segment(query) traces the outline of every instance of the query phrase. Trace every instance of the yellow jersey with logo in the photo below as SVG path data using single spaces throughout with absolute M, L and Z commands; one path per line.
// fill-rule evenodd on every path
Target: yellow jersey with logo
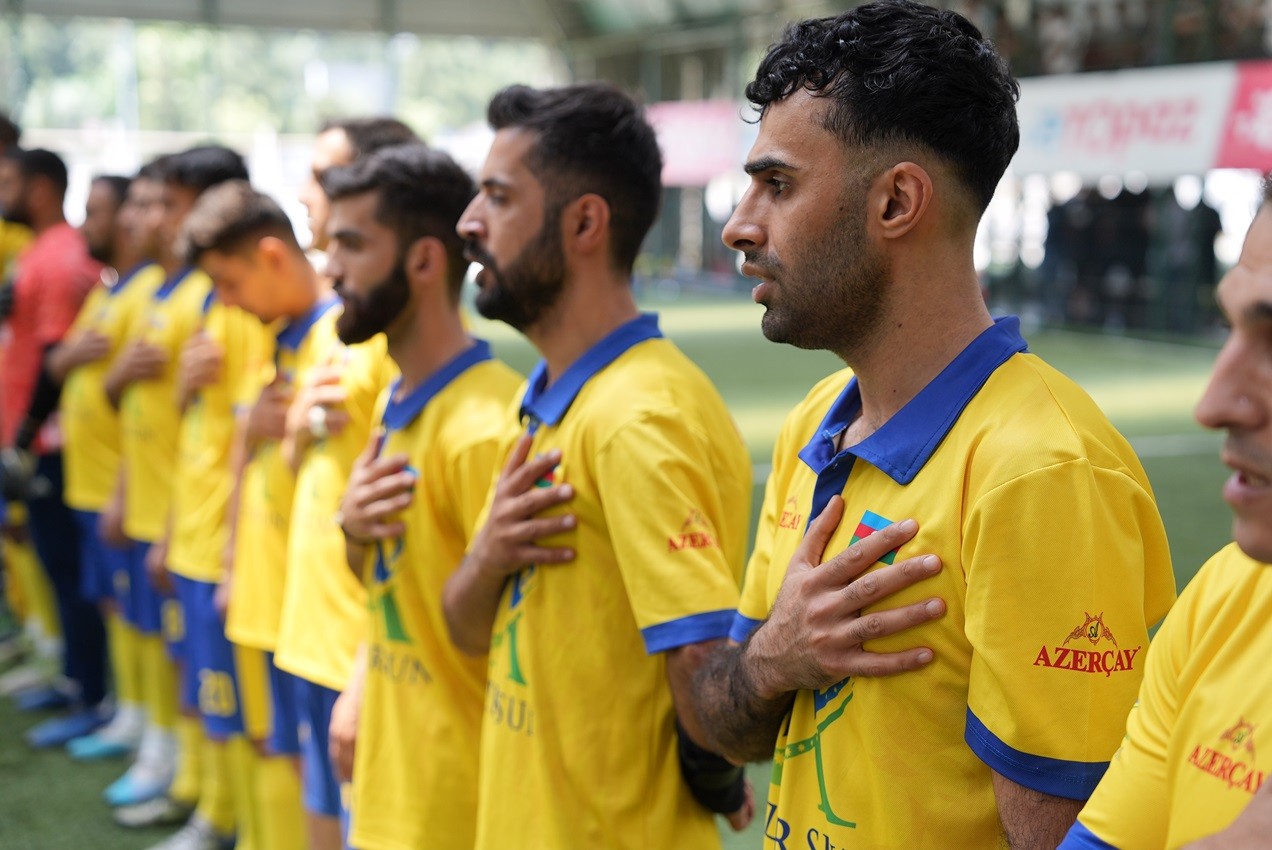
M 534 434 L 534 453 L 560 448 L 564 459 L 545 483 L 570 483 L 576 492 L 567 510 L 577 517 L 577 528 L 545 544 L 572 547 L 578 555 L 571 564 L 527 568 L 507 582 L 492 634 L 483 729 L 477 849 L 513 847 L 590 848 L 720 847 L 714 816 L 694 801 L 679 772 L 674 708 L 663 653 L 682 646 L 725 637 L 735 614 L 746 544 L 752 472 L 747 450 L 720 396 L 706 376 L 659 332 L 656 315 L 644 315 L 612 332 L 549 385 L 543 364 L 533 373 L 519 410 Z
M 61 424 L 64 433 L 65 499 L 68 506 L 81 511 L 101 512 L 114 496 L 122 455 L 120 416 L 105 395 L 104 379 L 112 361 L 134 332 L 156 290 L 165 278 L 159 265 L 147 263 L 127 271 L 110 287 L 103 285 L 94 288 L 85 301 L 67 338 L 90 331 L 103 335 L 111 344 L 105 358 L 76 367 L 66 377 L 60 398 Z
M 282 454 L 280 442 L 270 440 L 257 445 L 241 474 L 234 558 L 234 575 L 226 621 L 226 634 L 234 643 L 271 652 L 276 648 L 286 575 L 288 538 L 295 477 Z M 310 370 L 317 365 L 334 331 L 340 298 L 329 294 L 317 302 L 307 314 L 290 322 L 277 334 L 273 362 L 265 383 L 276 379 L 293 390 L 304 383 Z
M 1272 773 L 1272 685 L 1266 671 L 1272 653 L 1272 566 L 1250 559 L 1234 542 L 1212 557 L 1183 592 L 1152 643 L 1137 705 L 1130 711 L 1126 735 L 1107 772 L 1062 847 L 1143 850 L 1180 847 L 1229 827 Z
M 462 655 L 450 641 L 442 610 L 443 586 L 463 557 L 483 507 L 491 481 L 503 463 L 508 406 L 523 379 L 491 356 L 488 344 L 479 341 L 409 393 L 394 392 L 384 406 L 384 455 L 406 454 L 417 477 L 414 502 L 400 515 L 407 529 L 402 537 L 377 544 L 370 556 L 370 629 L 366 637 L 366 672 L 353 783 L 351 845 L 370 850 L 423 847 L 472 848 L 476 821 L 478 752 L 486 660 Z
M 126 476 L 123 528 L 128 538 L 149 543 L 159 541 L 166 533 L 171 504 L 174 472 L 177 462 L 181 416 L 177 396 L 178 360 L 185 342 L 202 325 L 204 304 L 212 288 L 210 279 L 200 271 L 184 267 L 164 281 L 153 294 L 131 336 L 162 348 L 167 356 L 167 364 L 158 378 L 131 383 L 121 395 L 120 412 L 121 445 Z
M 205 322 L 203 332 L 222 349 L 223 359 L 217 380 L 197 392 L 182 415 L 177 468 L 174 478 L 172 530 L 167 558 L 172 572 L 195 581 L 217 583 L 223 578 L 224 556 L 229 540 L 226 514 L 233 485 L 231 451 L 236 434 L 238 414 L 254 401 L 259 391 L 262 365 L 270 357 L 272 338 L 257 318 L 239 308 L 223 305 L 210 291 L 204 302 Z
M 1004 842 L 990 772 L 1047 795 L 1085 800 L 1117 747 L 1143 671 L 1148 628 L 1167 612 L 1175 594 L 1165 532 L 1146 475 L 1132 450 L 1082 389 L 1027 351 L 1014 317 L 988 328 L 900 411 L 859 444 L 837 452 L 837 439 L 858 415 L 861 400 L 856 380 L 845 370 L 821 382 L 790 415 L 779 437 L 733 639 L 742 642 L 767 616 L 807 525 L 834 495 L 843 495 L 846 512 L 825 553 L 826 559 L 895 521 L 915 518 L 918 536 L 881 560 L 885 563 L 933 552 L 943 560 L 940 575 L 891 596 L 875 608 L 891 608 L 939 595 L 948 607 L 943 619 L 865 645 L 869 651 L 890 652 L 925 644 L 936 659 L 921 670 L 889 678 L 846 679 L 820 691 L 799 691 L 778 736 L 765 819 L 766 848 L 996 847 Z
M 364 639 L 367 627 L 366 588 L 348 567 L 344 536 L 335 518 L 355 460 L 366 447 L 375 419 L 377 400 L 397 376 L 397 368 L 388 356 L 386 338 L 381 334 L 357 345 L 346 346 L 339 341 L 333 323 L 324 326 L 326 339 L 315 341 L 320 366 L 334 366 L 340 370 L 340 386 L 346 393 L 342 408 L 350 419 L 339 433 L 313 443 L 306 451 L 296 475 L 287 552 L 287 569 L 275 659 L 277 667 L 333 690 L 342 691 L 349 680 L 357 648 Z

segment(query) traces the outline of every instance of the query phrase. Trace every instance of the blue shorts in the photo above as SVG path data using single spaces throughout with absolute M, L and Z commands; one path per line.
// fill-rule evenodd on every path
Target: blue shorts
M 95 512 L 72 510 L 78 532 L 81 567 L 79 593 L 84 600 L 96 604 L 106 601 L 114 601 L 129 622 L 134 622 L 127 614 L 132 605 L 130 584 L 131 548 L 121 550 L 107 544 L 100 536 L 98 525 L 99 514 Z
M 166 634 L 164 614 L 163 610 L 165 598 L 152 584 L 146 570 L 145 561 L 152 545 L 148 543 L 138 542 L 133 545 L 130 555 L 130 569 L 132 596 L 130 606 L 133 613 L 131 621 L 141 633 L 148 635 Z
M 299 677 L 295 677 L 299 715 L 299 734 L 304 805 L 309 812 L 347 820 L 347 812 L 343 810 L 340 787 L 329 752 L 329 729 L 333 707 L 339 693 Z
M 217 585 L 173 575 L 173 580 L 185 619 L 185 661 L 182 674 L 182 697 L 197 708 L 209 737 L 218 740 L 245 733 L 235 649 L 225 635 L 224 624 L 215 609 L 214 600 Z
M 274 662 L 274 654 L 266 651 L 267 670 L 272 711 L 269 732 L 266 741 L 268 748 L 273 754 L 295 756 L 301 752 L 298 730 L 300 720 L 297 699 L 297 680 L 295 676 L 279 669 Z

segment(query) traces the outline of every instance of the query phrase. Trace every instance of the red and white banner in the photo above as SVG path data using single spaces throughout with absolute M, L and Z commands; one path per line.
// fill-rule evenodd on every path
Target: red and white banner
M 1086 178 L 1137 171 L 1158 182 L 1219 167 L 1272 170 L 1272 61 L 1240 63 L 1214 63 L 1102 73 L 1035 78 L 1023 81 L 1020 105 L 1021 146 L 1012 166 L 1017 173 L 1076 172 Z

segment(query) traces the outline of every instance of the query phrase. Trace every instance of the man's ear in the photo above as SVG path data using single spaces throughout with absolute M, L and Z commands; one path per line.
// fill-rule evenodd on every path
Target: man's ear
M 567 206 L 563 212 L 562 219 L 563 238 L 566 244 L 573 247 L 578 254 L 589 254 L 601 250 L 607 250 L 609 245 L 611 213 L 608 202 L 598 194 L 589 193 L 581 196 Z
M 871 208 L 875 213 L 875 224 L 881 237 L 894 239 L 904 236 L 916 227 L 923 218 L 933 199 L 934 185 L 930 175 L 923 167 L 911 161 L 905 161 L 891 167 L 873 183 Z
M 444 278 L 446 269 L 446 249 L 437 237 L 427 236 L 416 240 L 408 249 L 404 261 L 404 270 L 409 280 L 413 283 L 417 281 L 430 282 L 439 277 Z
M 257 252 L 259 261 L 272 273 L 279 273 L 283 271 L 291 259 L 292 248 L 279 237 L 266 235 L 257 242 Z

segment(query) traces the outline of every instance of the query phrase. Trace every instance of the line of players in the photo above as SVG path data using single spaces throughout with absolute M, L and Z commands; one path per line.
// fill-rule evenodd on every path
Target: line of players
M 713 811 L 744 827 L 755 808 L 737 763 L 775 757 L 764 830 L 767 846 L 1057 846 L 1105 772 L 1144 674 L 1148 629 L 1173 603 L 1173 574 L 1150 486 L 1130 448 L 1080 390 L 1028 352 L 1014 321 L 989 319 L 970 258 L 976 223 L 1016 147 L 1015 84 L 977 30 L 956 14 L 896 0 L 792 27 L 764 60 L 746 95 L 761 109 L 760 135 L 745 167 L 753 181 L 724 234 L 757 279 L 769 339 L 833 351 L 852 367 L 822 382 L 789 418 L 776 447 L 756 547 L 739 597 L 751 482 L 748 455 L 716 390 L 637 308 L 629 284 L 634 257 L 657 211 L 661 158 L 652 131 L 630 99 L 603 85 L 501 91 L 488 110 L 496 136 L 477 185 L 447 156 L 412 142 L 358 156 L 351 124 L 333 128 L 316 159 L 315 232 L 329 238 L 323 275 L 304 254 L 279 206 L 247 185 L 241 159 L 223 148 L 198 148 L 152 164 L 129 186 L 124 218 L 155 264 L 94 295 L 51 362 L 68 365 L 63 400 L 69 481 L 75 467 L 76 375 L 99 363 L 97 413 L 119 412 L 120 472 L 95 524 L 102 546 L 126 547 L 127 592 L 116 598 L 136 634 L 166 633 L 175 673 L 150 637 L 138 677 L 148 723 L 180 741 L 168 793 L 145 802 L 146 819 L 194 811 L 166 847 L 384 847 L 718 847 Z M 1251 739 L 1263 715 L 1247 699 L 1177 778 L 1168 746 L 1177 683 L 1153 655 L 1132 734 L 1140 733 L 1067 840 L 1074 846 L 1174 846 L 1236 821 L 1249 834 L 1266 796 Z M 1258 582 L 1269 549 L 1242 511 L 1265 491 L 1253 414 L 1263 390 L 1220 394 L 1267 310 L 1244 300 L 1257 272 L 1223 288 L 1242 330 L 1226 350 L 1203 417 L 1232 436 L 1238 544 L 1206 578 L 1232 561 Z M 522 331 L 544 358 L 524 383 L 465 332 L 457 297 L 469 261 L 479 263 L 477 309 Z M 151 776 L 144 736 L 137 763 L 112 792 L 135 795 Z M 1185 665 L 1190 628 L 1170 619 L 1164 632 Z M 102 329 L 130 298 L 138 304 L 118 339 Z M 1174 814 L 1152 829 L 1138 821 L 1163 802 Z M 1265 268 L 1248 244 L 1243 265 Z

